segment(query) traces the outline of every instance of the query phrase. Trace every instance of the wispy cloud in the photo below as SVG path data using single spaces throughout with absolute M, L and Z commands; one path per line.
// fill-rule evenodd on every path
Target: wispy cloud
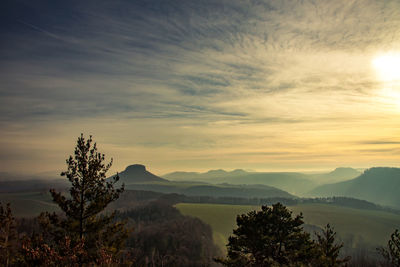
M 396 1 L 360 0 L 344 1 L 267 1 L 206 0 L 194 1 L 175 0 L 171 1 L 136 1 L 118 0 L 114 1 L 68 1 L 53 3 L 46 1 L 7 1 L 1 12 L 1 34 L 5 37 L 0 44 L 0 125 L 8 134 L 15 125 L 38 122 L 48 125 L 67 120 L 74 130 L 80 125 L 89 125 L 87 129 L 98 129 L 99 119 L 107 120 L 109 126 L 125 132 L 124 140 L 131 136 L 137 141 L 131 146 L 167 147 L 200 149 L 201 145 L 210 144 L 214 148 L 223 148 L 224 136 L 218 127 L 229 127 L 234 133 L 229 145 L 237 145 L 238 149 L 255 149 L 258 145 L 240 137 L 255 138 L 262 132 L 267 136 L 275 136 L 273 142 L 280 142 L 279 135 L 290 140 L 298 136 L 305 139 L 329 132 L 325 139 L 332 140 L 343 134 L 340 124 L 353 126 L 353 130 L 345 126 L 348 136 L 355 133 L 354 127 L 365 132 L 371 127 L 364 119 L 369 118 L 377 123 L 392 124 L 391 120 L 381 118 L 397 112 L 395 107 L 376 99 L 380 86 L 370 66 L 371 58 L 381 51 L 400 49 L 400 3 Z M 372 138 L 383 138 L 391 134 L 374 131 Z M 136 134 L 138 121 L 145 134 Z M 112 144 L 121 143 L 108 136 L 106 141 Z M 179 142 L 177 136 L 186 141 L 188 133 L 193 141 Z M 305 143 L 302 151 L 307 151 L 308 147 Z M 266 146 L 264 153 L 272 153 Z

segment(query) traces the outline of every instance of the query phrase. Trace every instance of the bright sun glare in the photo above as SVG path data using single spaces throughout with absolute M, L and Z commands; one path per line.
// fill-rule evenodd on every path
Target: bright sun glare
M 381 80 L 385 82 L 391 82 L 400 81 L 400 53 L 395 53 L 391 52 L 393 53 L 386 53 L 376 57 L 373 61 L 372 63 L 374 67 L 378 73 Z
M 382 54 L 374 58 L 372 62 L 373 67 L 374 67 L 383 86 L 380 93 L 386 103 L 391 103 L 400 108 L 400 52 L 391 52 L 389 53 Z

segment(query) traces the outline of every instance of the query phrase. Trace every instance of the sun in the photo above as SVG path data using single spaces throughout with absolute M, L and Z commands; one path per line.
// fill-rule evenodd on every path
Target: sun
M 375 68 L 379 76 L 380 80 L 381 80 L 385 82 L 395 82 L 400 81 L 400 53 L 398 52 L 390 52 L 388 53 L 382 54 L 374 58 L 372 62 L 373 67 Z
M 400 52 L 388 52 L 375 57 L 372 61 L 372 65 L 376 71 L 382 87 L 380 88 L 379 93 L 381 100 L 388 104 L 390 104 L 400 110 Z

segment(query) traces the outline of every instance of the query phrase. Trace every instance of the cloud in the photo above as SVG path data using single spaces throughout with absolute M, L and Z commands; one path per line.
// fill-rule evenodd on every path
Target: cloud
M 372 140 L 368 141 L 360 142 L 361 144 L 374 145 L 396 145 L 400 144 L 400 142 L 398 141 L 381 140 Z
M 97 130 L 98 120 L 104 120 L 118 129 L 124 129 L 126 136 L 121 139 L 126 141 L 135 128 L 125 129 L 122 124 L 131 125 L 139 121 L 142 128 L 155 130 L 136 137 L 137 144 L 149 147 L 196 147 L 207 144 L 213 147 L 221 147 L 223 135 L 216 128 L 223 125 L 238 133 L 229 145 L 248 143 L 242 135 L 249 139 L 254 138 L 261 132 L 273 136 L 288 132 L 307 138 L 338 127 L 342 124 L 367 130 L 365 118 L 370 118 L 378 123 L 389 123 L 384 114 L 393 114 L 395 108 L 390 109 L 377 97 L 381 86 L 370 67 L 371 58 L 381 51 L 399 49 L 400 5 L 397 1 L 360 0 L 342 1 L 271 1 L 208 0 L 190 1 L 179 0 L 165 1 L 156 0 L 74 1 L 54 2 L 53 1 L 7 1 L 2 10 L 0 33 L 4 36 L 0 44 L 0 124 L 3 129 L 12 129 L 13 125 L 45 122 L 50 125 L 63 121 L 76 125 L 89 124 L 88 128 Z M 196 142 L 178 140 L 172 136 L 182 136 L 189 133 Z M 168 133 L 166 137 L 154 136 L 156 132 Z M 197 128 L 193 131 L 181 130 L 188 126 Z M 376 132 L 374 138 L 380 138 Z

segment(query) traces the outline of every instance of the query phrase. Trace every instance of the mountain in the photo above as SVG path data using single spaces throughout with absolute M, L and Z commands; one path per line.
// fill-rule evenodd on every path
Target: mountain
M 293 194 L 297 195 L 301 195 L 306 192 L 315 187 L 316 183 L 310 180 L 306 174 L 291 172 L 266 172 L 264 173 L 249 173 L 242 175 L 221 178 L 217 178 L 213 181 L 220 183 L 224 182 L 232 184 L 258 184 L 270 186 L 275 187 Z
M 254 185 L 256 184 L 270 186 L 286 191 L 292 194 L 299 195 L 309 191 L 317 185 L 317 183 L 311 180 L 309 176 L 303 173 L 289 172 L 247 172 L 237 168 L 236 170 L 229 172 L 222 170 L 212 170 L 205 173 L 181 172 L 177 172 L 164 175 L 165 178 L 178 181 L 186 180 L 199 181 L 215 184 L 226 183 L 238 185 Z
M 204 181 L 211 182 L 208 180 L 217 178 L 230 177 L 249 174 L 249 172 L 247 172 L 241 169 L 237 169 L 232 171 L 227 171 L 220 169 L 216 170 L 208 170 L 210 171 L 204 173 L 192 172 L 173 172 L 162 176 L 165 178 L 170 180 L 179 181 Z
M 190 172 L 176 171 L 178 172 L 174 172 L 163 175 L 162 177 L 169 180 L 180 181 L 198 180 L 201 179 L 201 174 L 197 172 Z
M 119 173 L 120 181 L 126 184 L 126 185 L 134 183 L 149 182 L 168 182 L 168 180 L 162 178 L 155 175 L 148 171 L 147 171 L 145 166 L 140 164 L 129 165 L 123 172 Z
M 260 185 L 237 185 L 224 184 L 220 185 L 203 185 L 193 186 L 181 191 L 182 194 L 190 196 L 206 196 L 229 197 L 252 198 L 270 198 L 275 197 L 290 198 L 294 198 L 296 197 L 284 191 L 270 186 Z
M 70 187 L 70 182 L 66 179 L 39 179 L 34 176 L 24 176 L 13 174 L 0 173 L 0 192 L 19 192 L 38 191 L 49 190 L 50 188 L 63 189 Z M 167 180 L 159 177 L 147 171 L 145 165 L 135 164 L 129 166 L 123 171 L 119 173 L 120 179 L 119 183 L 124 183 L 127 185 L 135 183 L 152 182 L 170 182 Z
M 348 181 L 318 186 L 309 193 L 310 196 L 326 197 L 333 196 L 343 196 L 357 198 L 383 205 L 393 206 L 399 208 L 400 206 L 400 168 L 377 167 L 365 170 L 363 174 L 358 177 Z
M 179 181 L 201 181 L 216 184 L 220 183 L 241 184 L 259 184 L 271 186 L 284 190 L 292 194 L 303 195 L 319 185 L 323 184 L 339 182 L 352 179 L 362 174 L 361 172 L 355 169 L 347 167 L 340 167 L 328 173 L 307 174 L 296 172 L 247 172 L 241 169 L 237 169 L 229 172 L 220 169 L 218 170 L 211 170 L 205 173 L 191 172 L 175 172 L 164 175 L 163 177 L 170 180 Z
M 147 171 L 144 165 L 135 164 L 127 167 L 126 170 L 120 173 L 120 180 L 125 183 L 126 189 L 135 190 L 145 190 L 166 193 L 177 193 L 192 196 L 230 197 L 259 198 L 279 197 L 288 198 L 295 198 L 295 196 L 277 188 L 271 186 L 258 184 L 259 185 L 234 184 L 211 184 L 206 182 L 190 181 L 174 181 L 170 181 L 159 177 Z M 246 172 L 242 170 L 236 170 L 229 172 L 220 169 L 218 170 L 212 170 L 202 174 L 196 173 L 175 172 L 168 177 L 178 177 L 180 178 L 187 177 L 189 173 L 193 177 L 203 177 L 202 180 L 208 181 L 217 179 L 221 179 L 233 175 L 241 174 Z
M 175 193 L 190 196 L 222 197 L 245 198 L 273 198 L 277 197 L 282 198 L 287 198 L 292 199 L 297 197 L 275 187 L 261 185 L 241 185 L 221 184 L 215 185 L 184 182 L 171 182 L 167 183 L 163 182 L 153 182 L 151 183 L 138 183 L 127 185 L 125 189 L 132 190 L 141 190 L 165 193 Z
M 363 173 L 355 169 L 347 167 L 339 167 L 334 170 L 334 171 L 327 173 L 316 174 L 310 175 L 313 179 L 320 184 L 333 183 L 339 182 L 352 179 L 357 177 L 361 175 Z

